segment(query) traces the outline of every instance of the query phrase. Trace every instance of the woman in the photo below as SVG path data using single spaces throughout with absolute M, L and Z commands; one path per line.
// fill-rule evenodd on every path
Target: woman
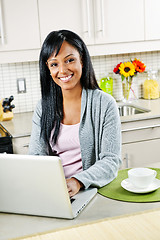
M 67 30 L 52 31 L 44 41 L 40 55 L 40 75 L 42 99 L 38 103 L 33 116 L 33 124 L 29 150 L 29 154 L 44 155 L 56 154 L 61 157 L 63 167 L 67 183 L 68 191 L 70 196 L 75 195 L 82 188 L 86 189 L 91 186 L 97 187 L 101 187 L 109 183 L 116 177 L 121 161 L 121 140 L 120 119 L 116 103 L 112 96 L 100 90 L 96 80 L 89 54 L 85 44 L 77 34 Z

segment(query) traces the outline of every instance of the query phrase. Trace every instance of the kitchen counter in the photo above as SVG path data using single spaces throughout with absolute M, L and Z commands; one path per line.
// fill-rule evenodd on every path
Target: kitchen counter
M 32 127 L 32 120 L 33 112 L 28 112 L 24 113 L 15 113 L 13 119 L 9 121 L 4 121 L 0 122 L 1 125 L 11 134 L 13 138 L 21 137 L 30 136 Z
M 121 119 L 121 123 L 125 123 L 127 122 L 143 120 L 156 118 L 160 118 L 160 97 L 159 99 L 151 100 L 140 99 L 129 102 L 130 103 L 136 106 L 138 106 L 151 111 L 148 112 L 137 114 L 132 115 L 128 116 L 122 116 Z M 118 105 L 122 105 L 122 102 L 119 102 Z
M 57 229 L 69 227 L 74 226 L 78 224 L 82 224 L 106 218 L 125 215 L 126 214 L 130 214 L 147 210 L 152 209 L 160 208 L 160 202 L 142 203 L 123 202 L 114 200 L 104 197 L 99 194 L 97 194 L 94 198 L 79 215 L 78 217 L 72 220 L 53 218 L 42 217 L 22 215 L 16 214 L 12 214 L 0 213 L 0 240 L 7 240 L 15 238 L 21 238 L 25 236 L 34 235 L 39 233 L 50 232 Z M 160 167 L 160 162 L 159 165 Z
M 27 112 L 25 113 L 15 113 L 13 119 L 9 121 L 5 121 L 1 122 L 0 123 L 12 136 L 14 138 L 24 136 L 29 136 L 31 133 L 32 124 L 32 120 L 33 112 Z M 121 123 L 131 122 L 136 121 L 143 120 L 147 119 L 160 118 L 160 97 L 159 99 L 153 100 L 147 100 L 141 99 L 133 101 L 131 103 L 137 106 L 150 110 L 150 112 L 121 117 Z M 123 103 L 119 102 L 116 104 L 120 105 Z

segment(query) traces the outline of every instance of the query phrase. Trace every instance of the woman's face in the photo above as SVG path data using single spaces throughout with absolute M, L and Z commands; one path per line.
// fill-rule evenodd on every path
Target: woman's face
M 65 41 L 64 41 L 57 56 L 55 56 L 55 53 L 52 55 L 50 57 L 47 61 L 47 64 L 51 75 L 56 84 L 60 86 L 62 90 L 62 91 L 67 90 L 71 90 L 77 88 L 82 88 L 80 83 L 80 79 L 82 74 L 82 65 L 80 56 L 78 51 L 71 45 Z

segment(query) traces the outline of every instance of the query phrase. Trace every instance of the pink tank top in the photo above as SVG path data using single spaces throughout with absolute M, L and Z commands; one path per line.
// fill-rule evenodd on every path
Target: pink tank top
M 66 178 L 70 178 L 73 175 L 81 171 L 82 171 L 82 165 L 81 154 L 79 138 L 79 127 L 80 123 L 73 125 L 65 125 L 61 123 L 60 128 L 60 129 L 56 144 L 53 147 L 53 144 L 50 139 L 50 144 L 53 152 L 55 150 L 60 157 L 62 161 L 62 165 L 64 170 L 64 173 Z M 53 129 L 51 133 L 51 139 L 53 135 Z

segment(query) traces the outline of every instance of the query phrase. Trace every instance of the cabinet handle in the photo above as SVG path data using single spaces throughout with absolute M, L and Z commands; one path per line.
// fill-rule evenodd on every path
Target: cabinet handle
M 22 146 L 24 147 L 29 147 L 29 144 L 25 144 L 25 145 Z
M 99 34 L 100 32 L 103 37 L 104 35 L 104 0 L 97 0 L 96 3 L 96 7 L 95 5 L 96 11 L 96 26 L 97 24 L 96 29 L 96 30 Z
M 84 33 L 87 33 L 89 38 L 91 37 L 91 33 L 90 20 L 91 22 L 90 16 L 91 18 L 90 13 L 90 6 L 91 8 L 90 4 L 90 0 L 83 0 L 83 19 L 84 29 Z
M 121 132 L 125 132 L 132 131 L 140 130 L 147 129 L 151 128 L 160 127 L 160 124 L 156 124 L 158 125 L 154 125 L 141 127 L 134 128 L 121 130 Z
M 126 160 L 126 168 L 130 167 L 129 166 L 129 162 L 128 155 L 126 152 L 124 159 L 125 162 Z
M 90 23 L 91 19 L 90 16 L 91 18 L 90 13 L 90 2 L 89 1 L 91 0 L 87 0 L 87 4 L 86 2 L 87 6 L 87 20 L 88 32 L 88 36 L 91 37 L 91 32 Z
M 102 34 L 104 37 L 104 0 L 102 0 L 100 1 L 101 5 L 101 28 Z
M 0 36 L 2 45 L 6 44 L 5 43 L 4 32 L 3 16 L 2 11 L 2 0 L 0 0 Z

